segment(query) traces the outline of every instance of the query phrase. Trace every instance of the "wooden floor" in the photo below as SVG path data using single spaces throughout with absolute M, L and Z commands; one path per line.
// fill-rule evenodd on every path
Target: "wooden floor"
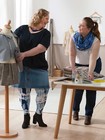
M 105 112 L 104 110 L 104 114 L 102 110 L 101 109 L 102 116 L 99 111 L 98 113 L 100 114 L 94 116 L 92 121 L 92 125 L 90 126 L 86 126 L 82 123 L 84 123 L 84 117 L 81 116 L 80 121 L 76 122 L 74 121 L 73 120 L 71 125 L 68 124 L 68 115 L 64 115 L 62 116 L 62 120 L 58 137 L 59 140 L 105 140 Z M 10 110 L 10 133 L 13 129 L 14 130 L 17 132 L 18 132 L 18 136 L 14 138 L 9 138 L 9 140 L 13 140 L 11 139 L 18 140 L 35 140 L 33 139 L 40 140 L 54 140 L 54 130 L 56 119 L 56 114 L 52 114 L 44 113 L 43 116 L 44 120 L 48 125 L 48 127 L 46 128 L 42 128 L 37 125 L 33 125 L 32 122 L 32 117 L 31 120 L 30 128 L 26 129 L 22 129 L 21 126 L 23 119 L 23 112 L 21 111 Z M 0 109 L 0 131 L 3 130 L 4 130 L 4 110 L 2 109 Z M 34 112 L 31 112 L 31 117 L 33 116 Z M 4 138 L 0 138 L 0 140 L 6 139 Z M 103 104 L 104 106 L 105 104 L 105 103 Z
M 81 120 L 77 121 L 72 120 L 72 125 L 68 124 L 68 115 L 64 115 L 63 114 L 58 137 L 58 140 L 105 140 L 105 99 L 103 99 L 97 106 L 94 111 L 94 114 L 92 120 L 92 125 L 88 126 L 85 126 L 84 123 L 84 117 L 80 115 L 80 119 Z M 21 127 L 23 119 L 23 112 L 18 110 L 9 110 L 10 126 L 10 133 L 13 129 L 14 130 L 17 132 L 18 132 L 18 136 L 14 138 L 9 138 L 9 140 L 55 140 L 54 137 L 54 131 L 56 120 L 57 114 L 45 113 L 43 114 L 43 118 L 46 124 L 47 122 L 48 126 L 47 128 L 42 128 L 37 125 L 33 125 L 32 123 L 32 119 L 34 112 L 30 112 L 31 117 L 31 121 L 30 128 L 26 129 L 22 129 Z M 4 109 L 0 109 L 0 132 L 3 130 L 5 130 L 5 123 L 4 118 L 5 120 L 4 113 L 5 115 Z M 0 138 L 0 140 L 5 140 L 5 138 Z M 7 137 L 6 139 L 8 139 Z

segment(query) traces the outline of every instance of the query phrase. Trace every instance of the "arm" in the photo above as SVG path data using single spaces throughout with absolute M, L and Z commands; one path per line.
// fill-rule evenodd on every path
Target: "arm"
M 70 40 L 70 45 L 69 58 L 70 65 L 72 69 L 72 71 L 75 71 L 75 64 L 76 52 L 75 45 L 72 38 Z
M 43 45 L 39 44 L 38 46 L 29 50 L 22 53 L 20 53 L 20 55 L 18 59 L 20 61 L 21 61 L 26 57 L 28 57 L 36 55 L 46 51 L 46 49 Z
M 92 79 L 93 81 L 93 74 L 96 64 L 97 58 L 99 53 L 100 45 L 100 41 L 99 40 L 95 40 L 97 41 L 92 45 L 92 49 L 90 54 L 89 63 L 89 68 L 88 75 L 91 81 Z

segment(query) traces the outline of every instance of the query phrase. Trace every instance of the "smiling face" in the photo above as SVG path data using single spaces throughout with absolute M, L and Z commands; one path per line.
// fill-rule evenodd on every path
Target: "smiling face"
M 78 30 L 80 34 L 84 37 L 90 32 L 91 28 L 88 28 L 85 20 L 82 20 L 80 23 L 78 28 L 80 29 Z
M 37 13 L 34 14 L 30 23 L 30 27 L 32 27 L 34 29 L 39 29 L 44 28 L 49 21 L 49 12 L 47 10 L 43 9 L 39 9 Z

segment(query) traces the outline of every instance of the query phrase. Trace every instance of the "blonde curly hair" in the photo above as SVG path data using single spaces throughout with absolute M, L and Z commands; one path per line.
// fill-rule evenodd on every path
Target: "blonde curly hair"
M 36 26 L 40 23 L 42 18 L 50 14 L 49 13 L 47 10 L 43 9 L 39 9 L 37 13 L 34 14 L 31 20 L 30 25 L 31 26 Z

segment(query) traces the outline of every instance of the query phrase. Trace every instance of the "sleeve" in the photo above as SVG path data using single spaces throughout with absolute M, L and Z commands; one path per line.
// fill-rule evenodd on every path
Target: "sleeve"
M 48 48 L 50 45 L 50 41 L 51 35 L 49 31 L 47 29 L 44 33 L 40 43 L 41 44 L 45 47 Z
M 24 27 L 23 25 L 19 27 L 13 32 L 18 36 L 19 38 Z

